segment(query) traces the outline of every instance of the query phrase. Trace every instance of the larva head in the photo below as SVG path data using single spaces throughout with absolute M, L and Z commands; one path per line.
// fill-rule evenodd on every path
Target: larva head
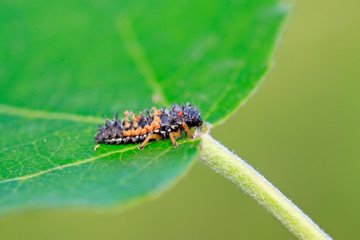
M 182 113 L 182 117 L 183 119 L 189 127 L 198 127 L 202 126 L 203 122 L 201 117 L 200 115 L 200 111 L 196 108 L 190 105 L 192 104 L 188 103 L 183 107 Z

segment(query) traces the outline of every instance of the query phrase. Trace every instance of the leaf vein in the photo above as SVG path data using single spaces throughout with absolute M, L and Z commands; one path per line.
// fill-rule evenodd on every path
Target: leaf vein
M 58 170 L 62 170 L 62 169 L 80 165 L 95 161 L 96 160 L 100 158 L 108 156 L 116 153 L 120 153 L 137 148 L 139 146 L 134 146 L 132 147 L 123 149 L 116 151 L 110 152 L 86 159 L 67 164 L 60 166 L 58 166 L 45 170 L 32 174 L 24 176 L 18 177 L 13 178 L 0 181 L 0 184 L 9 182 L 18 181 L 23 181 L 40 176 L 50 172 Z
M 57 112 L 53 112 L 38 110 L 31 109 L 13 106 L 4 104 L 0 104 L 0 114 L 11 116 L 19 116 L 27 118 L 40 119 L 44 119 L 65 120 L 77 122 L 96 123 L 102 123 L 104 120 L 101 118 L 95 117 L 90 115 L 88 116 L 66 113 Z
M 143 48 L 137 38 L 134 28 L 132 26 L 131 21 L 127 16 L 123 16 L 117 21 L 119 31 L 121 36 L 124 43 L 125 48 L 128 53 L 130 57 L 134 62 L 136 67 L 143 76 L 145 80 L 149 86 L 154 92 L 152 99 L 154 103 L 159 103 L 163 105 L 169 105 L 169 102 L 165 96 L 164 91 L 148 61 Z

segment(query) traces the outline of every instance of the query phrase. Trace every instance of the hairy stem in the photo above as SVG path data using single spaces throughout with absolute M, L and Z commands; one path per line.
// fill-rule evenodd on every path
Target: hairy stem
M 223 146 L 206 133 L 207 134 L 202 134 L 202 144 L 201 161 L 239 186 L 247 193 L 262 205 L 291 231 L 295 235 L 300 239 L 330 239 L 332 238 L 325 233 L 304 213 L 275 187 L 253 168 L 244 161 Z

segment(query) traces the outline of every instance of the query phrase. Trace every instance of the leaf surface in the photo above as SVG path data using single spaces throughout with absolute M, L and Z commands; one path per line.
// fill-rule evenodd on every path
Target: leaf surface
M 0 39 L 0 132 L 0 211 L 5 212 L 27 208 L 54 207 L 84 207 L 121 206 L 149 195 L 163 188 L 180 176 L 189 168 L 198 151 L 198 141 L 191 141 L 186 138 L 180 140 L 178 149 L 173 149 L 170 141 L 161 141 L 150 144 L 144 151 L 139 152 L 136 145 L 111 146 L 103 145 L 95 152 L 93 139 L 98 124 L 103 122 L 102 116 L 127 110 L 140 111 L 153 105 L 158 106 L 191 101 L 200 108 L 204 120 L 214 124 L 221 122 L 243 102 L 255 88 L 267 70 L 277 36 L 287 11 L 276 0 L 242 1 L 167 1 L 163 0 L 107 1 L 56 1 L 34 0 L 25 1 L 3 0 L 0 4 L 0 32 L 4 33 Z

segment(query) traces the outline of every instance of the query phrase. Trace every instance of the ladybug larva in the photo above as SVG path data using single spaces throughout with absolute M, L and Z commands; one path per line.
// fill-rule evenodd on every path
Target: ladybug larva
M 134 113 L 132 112 L 125 111 L 125 117 L 120 121 L 117 114 L 114 117 L 114 121 L 107 118 L 104 126 L 99 126 L 99 132 L 95 137 L 95 143 L 116 144 L 125 144 L 142 142 L 138 150 L 142 150 L 150 140 L 157 140 L 170 138 L 175 149 L 178 145 L 175 139 L 181 137 L 181 134 L 184 130 L 190 138 L 194 138 L 190 130 L 191 127 L 198 127 L 202 126 L 203 122 L 200 116 L 200 111 L 195 107 L 188 103 L 183 105 L 174 104 L 169 108 L 162 107 L 160 111 L 153 107 L 152 112 L 149 110 L 142 111 L 136 118 Z

